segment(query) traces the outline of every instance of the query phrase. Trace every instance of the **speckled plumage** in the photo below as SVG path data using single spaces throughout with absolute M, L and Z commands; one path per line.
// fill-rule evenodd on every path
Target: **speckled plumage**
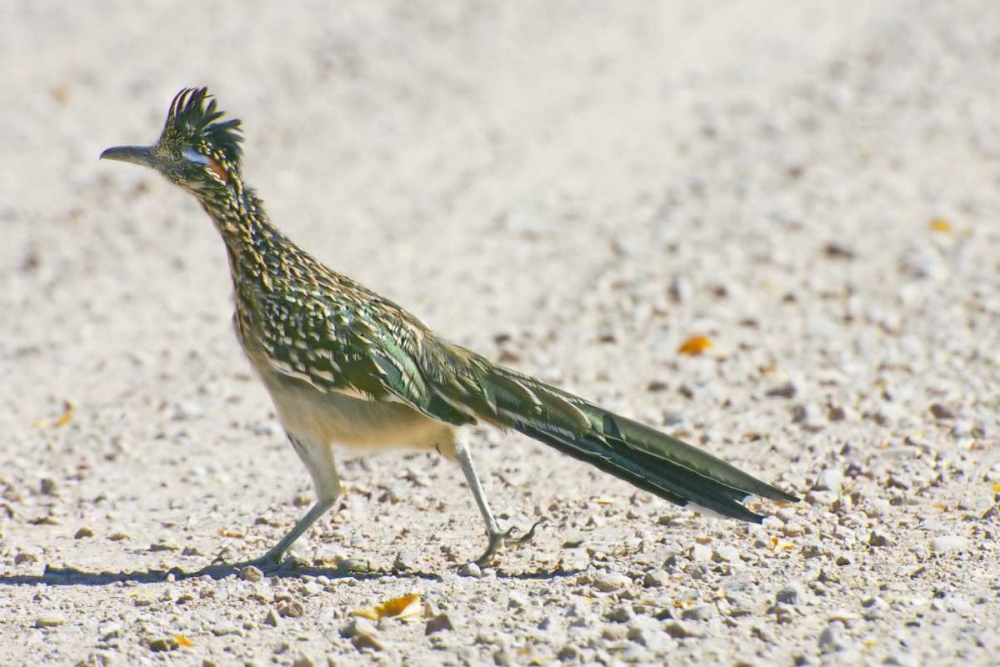
M 460 463 L 485 520 L 490 545 L 478 562 L 488 562 L 504 544 L 520 541 L 499 529 L 486 502 L 460 427 L 482 421 L 503 428 L 512 428 L 679 505 L 690 504 L 732 518 L 758 522 L 762 518 L 740 504 L 750 494 L 789 502 L 796 499 L 683 442 L 520 373 L 501 367 L 470 351 L 444 341 L 403 308 L 322 265 L 271 224 L 257 195 L 243 183 L 240 165 L 240 122 L 224 120 L 204 88 L 182 90 L 173 101 L 160 139 L 153 147 L 110 148 L 101 156 L 151 166 L 197 197 L 225 241 L 236 298 L 234 324 L 240 343 L 273 398 L 282 424 L 312 477 L 318 496 L 317 504 L 265 558 L 271 565 L 333 502 L 340 490 L 331 445 L 432 447 Z

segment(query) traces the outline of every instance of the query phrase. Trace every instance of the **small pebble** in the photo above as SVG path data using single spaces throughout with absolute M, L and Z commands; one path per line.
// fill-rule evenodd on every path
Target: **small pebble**
M 631 580 L 623 574 L 615 572 L 598 572 L 591 577 L 591 581 L 596 588 L 603 592 L 611 592 L 619 590 L 626 587 L 631 584 Z
M 291 600 L 278 608 L 278 612 L 282 617 L 291 618 L 298 618 L 304 615 L 304 607 L 298 600 Z
M 450 617 L 447 613 L 441 613 L 429 619 L 425 627 L 425 635 L 430 635 L 438 632 L 454 630 L 454 625 Z
M 816 482 L 812 488 L 817 491 L 830 491 L 838 494 L 842 491 L 843 473 L 837 469 L 826 469 L 818 476 Z
M 122 636 L 122 625 L 115 622 L 102 623 L 98 628 L 98 637 L 103 641 L 107 641 L 119 638 Z
M 15 565 L 19 565 L 25 563 L 34 563 L 38 562 L 38 556 L 32 553 L 28 552 L 20 551 L 14 558 Z
M 351 640 L 352 645 L 358 650 L 369 649 L 376 651 L 381 651 L 385 649 L 385 647 L 383 643 L 377 639 L 375 635 L 364 632 L 359 632 L 352 637 Z
M 248 565 L 240 569 L 239 576 L 241 580 L 252 582 L 256 582 L 263 579 L 263 572 L 255 566 L 251 565 Z
M 679 639 L 696 636 L 696 634 L 690 626 L 682 621 L 673 620 L 668 622 L 663 626 L 663 630 L 670 636 L 674 638 Z
M 953 411 L 947 407 L 943 405 L 935 403 L 930 406 L 930 411 L 936 420 L 950 420 L 955 418 L 955 415 Z
M 246 634 L 243 629 L 238 626 L 234 623 L 227 621 L 221 621 L 210 628 L 210 630 L 214 636 L 233 636 L 242 637 Z
M 398 572 L 403 572 L 413 570 L 414 556 L 412 551 L 408 549 L 402 549 L 397 554 L 392 565 L 392 570 Z
M 180 647 L 177 640 L 172 637 L 167 638 L 158 638 L 150 641 L 149 647 L 152 652 L 157 652 L 173 651 Z
M 643 586 L 647 588 L 659 588 L 669 584 L 669 578 L 666 573 L 660 570 L 651 570 L 643 575 Z
M 793 613 L 789 607 L 785 605 L 778 605 L 775 609 L 775 617 L 777 625 L 783 625 L 792 623 L 793 619 Z
M 798 392 L 798 388 L 795 383 L 790 380 L 765 392 L 767 397 L 783 398 L 790 399 L 795 397 Z
M 893 546 L 894 541 L 891 535 L 882 531 L 874 530 L 870 534 L 868 540 L 868 545 L 876 547 L 886 547 Z
M 691 560 L 702 563 L 710 562 L 712 558 L 712 549 L 706 545 L 696 544 L 691 547 L 690 556 Z
M 859 619 L 858 614 L 843 609 L 833 610 L 826 619 L 831 622 L 840 622 L 848 626 L 850 623 Z
M 831 406 L 828 411 L 827 417 L 830 422 L 837 422 L 845 420 L 847 417 L 847 412 L 844 407 L 836 406 Z
M 630 606 L 626 605 L 619 605 L 612 609 L 606 616 L 607 619 L 616 623 L 626 623 L 634 618 L 634 614 Z
M 728 545 L 717 548 L 713 553 L 712 560 L 716 562 L 741 563 L 740 550 L 736 547 L 731 545 Z
M 690 300 L 692 293 L 692 289 L 690 281 L 684 276 L 677 275 L 672 278 L 668 290 L 671 299 L 678 303 L 682 303 Z
M 91 528 L 87 527 L 82 527 L 75 533 L 74 538 L 77 539 L 88 538 L 94 536 L 94 532 Z
M 777 592 L 775 596 L 776 603 L 786 604 L 792 606 L 800 604 L 805 600 L 805 589 L 799 584 L 795 583 L 788 585 Z
M 561 648 L 557 655 L 557 659 L 563 662 L 576 662 L 580 656 L 580 652 L 578 648 L 570 643 Z
M 35 628 L 49 628 L 62 626 L 67 622 L 65 618 L 61 616 L 42 616 L 35 619 Z
M 346 638 L 351 638 L 359 634 L 368 634 L 373 635 L 377 632 L 377 628 L 371 620 L 361 617 L 354 617 L 340 628 L 340 635 Z
M 967 549 L 968 545 L 968 540 L 965 536 L 949 535 L 945 535 L 932 538 L 930 542 L 931 551 L 935 553 L 946 553 L 956 551 L 961 551 Z
M 820 635 L 818 643 L 820 650 L 824 653 L 832 652 L 844 648 L 845 644 L 845 631 L 843 623 L 839 621 L 832 621 Z
M 718 611 L 714 605 L 708 604 L 701 604 L 684 610 L 682 614 L 682 619 L 687 620 L 705 621 L 715 617 L 718 613 Z
M 184 401 L 179 403 L 175 406 L 174 413 L 172 417 L 173 421 L 190 421 L 198 419 L 204 415 L 205 411 L 201 404 L 191 401 Z
M 838 499 L 837 493 L 830 491 L 820 491 L 814 490 L 808 492 L 806 496 L 806 502 L 812 505 L 825 506 L 833 505 Z
M 292 663 L 292 667 L 316 667 L 316 663 L 312 659 L 307 656 L 301 656 L 296 660 Z
M 458 569 L 458 574 L 461 576 L 469 577 L 477 579 L 481 578 L 483 575 L 481 568 L 475 563 L 469 562 L 461 565 Z
M 508 608 L 522 610 L 530 607 L 531 604 L 527 596 L 521 593 L 515 591 L 510 593 L 508 597 Z

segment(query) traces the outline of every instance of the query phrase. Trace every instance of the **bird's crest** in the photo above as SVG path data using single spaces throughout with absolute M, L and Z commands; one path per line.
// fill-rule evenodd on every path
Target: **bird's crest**
M 216 101 L 212 99 L 206 87 L 196 89 L 185 88 L 176 95 L 171 103 L 163 133 L 159 142 L 161 146 L 171 147 L 175 146 L 199 148 L 205 155 L 217 155 L 230 164 L 239 163 L 242 138 L 239 119 L 235 119 L 219 122 L 224 112 L 217 109 Z

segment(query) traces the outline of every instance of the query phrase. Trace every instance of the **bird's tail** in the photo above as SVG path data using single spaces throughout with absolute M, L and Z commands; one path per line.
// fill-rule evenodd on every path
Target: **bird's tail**
M 750 495 L 779 501 L 796 502 L 796 497 L 751 476 L 723 461 L 678 439 L 637 422 L 614 414 L 578 397 L 530 377 L 492 364 L 480 384 L 498 425 L 509 427 L 680 506 L 692 505 L 726 517 L 758 523 L 764 518 L 740 504 Z

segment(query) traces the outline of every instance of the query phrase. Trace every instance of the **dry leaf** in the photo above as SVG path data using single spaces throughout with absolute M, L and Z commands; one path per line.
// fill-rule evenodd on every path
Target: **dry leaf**
M 946 220 L 942 218 L 934 218 L 929 224 L 930 230 L 934 232 L 943 233 L 951 233 L 953 230 L 951 224 Z
M 69 401 L 64 401 L 64 413 L 52 424 L 56 427 L 62 427 L 68 424 L 72 421 L 73 414 L 75 407 L 73 403 Z
M 405 621 L 414 621 L 422 616 L 423 608 L 420 602 L 421 598 L 420 594 L 409 594 L 391 599 L 369 608 L 356 610 L 349 613 L 353 616 L 359 616 L 373 621 L 377 621 L 386 618 L 398 618 Z
M 63 412 L 59 417 L 54 420 L 50 420 L 46 418 L 38 419 L 31 424 L 31 428 L 47 428 L 51 426 L 56 427 L 61 427 L 69 424 L 72 420 L 75 407 L 73 403 L 68 400 L 64 402 Z
M 681 344 L 678 349 L 678 353 L 694 356 L 700 355 L 707 350 L 712 347 L 712 343 L 707 337 L 698 335 L 690 337 Z
M 180 646 L 189 647 L 189 648 L 194 646 L 193 642 L 185 636 L 181 634 L 174 634 L 173 637 L 174 639 Z
M 777 536 L 772 536 L 771 541 L 772 547 L 775 551 L 780 550 L 790 550 L 794 548 L 794 543 L 782 541 Z

